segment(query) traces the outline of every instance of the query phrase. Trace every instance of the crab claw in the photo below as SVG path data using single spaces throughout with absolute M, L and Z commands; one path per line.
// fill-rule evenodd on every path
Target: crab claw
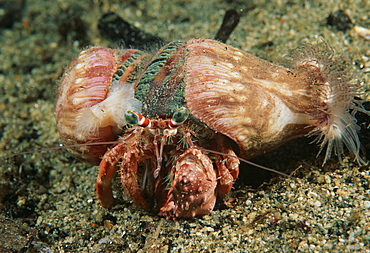
M 99 173 L 96 182 L 96 191 L 102 207 L 108 209 L 112 207 L 114 203 L 114 199 L 112 191 L 112 180 L 117 170 L 117 163 L 120 162 L 121 178 L 123 183 L 123 187 L 126 192 L 135 203 L 137 205 L 146 210 L 151 210 L 152 204 L 144 196 L 138 180 L 138 167 L 139 163 L 152 156 L 152 153 L 148 154 L 143 150 L 138 149 L 138 142 L 140 139 L 136 137 L 140 134 L 141 128 L 137 131 L 133 131 L 133 133 L 125 137 L 121 142 L 105 153 L 105 154 L 99 166 Z
M 193 148 L 189 148 L 179 157 L 176 163 L 173 167 L 170 176 L 170 188 L 167 192 L 166 196 L 163 196 L 163 191 L 158 190 L 158 187 L 163 187 L 164 182 L 163 181 L 158 185 L 156 190 L 158 203 L 160 208 L 159 215 L 168 218 L 166 219 L 188 218 L 196 216 L 201 216 L 210 214 L 214 207 L 217 196 L 216 188 L 217 184 L 216 174 L 211 161 L 210 158 L 201 151 Z M 160 200 L 164 198 L 164 202 Z

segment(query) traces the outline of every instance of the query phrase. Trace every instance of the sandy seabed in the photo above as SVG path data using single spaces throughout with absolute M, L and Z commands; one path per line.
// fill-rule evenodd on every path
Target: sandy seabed
M 203 1 L 176 0 L 120 1 L 85 1 L 81 4 L 71 0 L 53 1 L 34 0 L 28 1 L 13 0 L 0 5 L 1 15 L 10 14 L 1 22 L 10 21 L 9 25 L 0 27 L 0 156 L 25 151 L 32 153 L 0 159 L 0 252 L 239 252 L 370 252 L 370 172 L 368 166 L 358 167 L 347 158 L 342 166 L 334 158 L 321 168 L 322 157 L 316 158 L 318 148 L 305 139 L 299 139 L 255 160 L 263 165 L 290 173 L 298 179 L 273 178 L 267 173 L 260 173 L 256 168 L 244 166 L 232 194 L 208 216 L 186 220 L 170 221 L 140 210 L 118 193 L 122 203 L 109 212 L 101 208 L 96 197 L 94 186 L 98 168 L 80 162 L 65 150 L 52 150 L 45 152 L 32 152 L 37 149 L 57 146 L 61 143 L 54 118 L 54 111 L 58 81 L 68 63 L 84 48 L 90 45 L 116 46 L 98 33 L 97 21 L 105 12 L 114 12 L 141 29 L 161 37 L 168 41 L 195 37 L 214 38 L 226 10 L 233 8 L 241 12 L 241 21 L 227 43 L 269 61 L 278 63 L 288 50 L 306 42 L 314 44 L 323 39 L 337 51 L 350 55 L 359 82 L 369 91 L 370 81 L 370 42 L 351 29 L 344 32 L 326 24 L 328 15 L 341 9 L 345 11 L 355 25 L 370 28 L 369 1 L 329 1 L 223 1 L 219 0 Z M 369 118 L 359 114 L 360 137 L 369 155 L 370 149 Z

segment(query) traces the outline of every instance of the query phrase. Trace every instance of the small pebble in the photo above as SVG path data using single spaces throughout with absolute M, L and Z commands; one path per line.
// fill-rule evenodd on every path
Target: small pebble
M 352 28 L 352 22 L 349 16 L 342 10 L 339 10 L 334 13 L 331 13 L 327 18 L 327 25 L 329 25 L 335 27 L 336 29 L 340 31 L 344 31 L 348 30 Z

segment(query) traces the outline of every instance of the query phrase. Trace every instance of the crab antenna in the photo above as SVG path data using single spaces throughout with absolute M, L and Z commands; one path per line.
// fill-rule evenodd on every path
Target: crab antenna
M 161 167 L 162 163 L 162 159 L 163 141 L 163 137 L 161 140 L 161 144 L 159 149 L 158 146 L 158 135 L 155 135 L 154 138 L 153 143 L 155 147 L 155 153 L 157 160 L 157 167 L 154 171 L 154 177 L 155 179 L 158 177 Z
M 177 134 L 177 127 L 186 121 L 189 115 L 189 112 L 187 108 L 183 107 L 181 107 L 174 113 L 171 119 L 168 124 L 169 128 L 173 128 L 171 129 L 164 129 L 163 131 L 163 135 L 160 141 L 160 145 L 158 149 L 158 139 L 156 135 L 154 138 L 154 142 L 157 160 L 157 167 L 154 172 L 154 178 L 157 178 L 159 174 L 161 168 L 163 157 L 163 150 L 166 140 L 168 136 L 173 136 Z

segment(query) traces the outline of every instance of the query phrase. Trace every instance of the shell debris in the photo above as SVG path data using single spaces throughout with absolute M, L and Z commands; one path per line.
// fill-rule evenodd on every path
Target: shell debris
M 360 26 L 356 26 L 358 25 L 354 26 L 354 31 L 359 35 L 365 39 L 368 40 L 370 40 L 370 29 Z

